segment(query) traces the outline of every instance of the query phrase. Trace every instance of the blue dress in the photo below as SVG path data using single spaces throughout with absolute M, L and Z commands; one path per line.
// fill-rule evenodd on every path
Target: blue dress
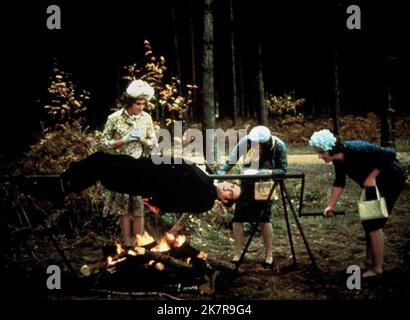
M 391 213 L 395 203 L 405 186 L 405 174 L 398 161 L 394 149 L 381 147 L 375 144 L 359 140 L 345 141 L 342 144 L 342 151 L 344 155 L 344 161 L 334 160 L 333 163 L 335 170 L 335 179 L 333 185 L 335 187 L 345 187 L 347 175 L 349 177 L 362 187 L 365 180 L 372 171 L 377 168 L 380 172 L 376 179 L 377 186 L 381 194 L 385 199 L 389 214 Z M 388 219 L 376 219 L 362 222 L 364 229 L 368 232 L 382 228 Z

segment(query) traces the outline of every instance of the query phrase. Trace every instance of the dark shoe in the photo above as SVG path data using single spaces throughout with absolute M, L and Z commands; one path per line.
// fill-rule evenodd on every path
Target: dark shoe
M 235 264 L 235 265 L 239 263 L 241 255 L 236 255 L 232 258 L 231 263 Z
M 273 269 L 273 262 L 271 263 L 269 263 L 265 261 L 262 263 L 263 268 L 266 269 Z

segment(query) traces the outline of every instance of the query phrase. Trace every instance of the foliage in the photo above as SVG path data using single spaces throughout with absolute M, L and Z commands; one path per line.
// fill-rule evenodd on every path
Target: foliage
M 303 120 L 303 116 L 300 112 L 300 110 L 303 106 L 306 100 L 302 98 L 296 99 L 290 95 L 276 96 L 270 95 L 266 102 L 266 106 L 270 115 L 275 119 L 280 119 L 281 122 L 286 123 L 290 123 L 294 121 L 299 121 Z
M 54 60 L 53 72 L 50 85 L 48 89 L 49 97 L 49 102 L 43 107 L 49 116 L 53 121 L 62 123 L 70 120 L 77 119 L 83 115 L 86 109 L 86 102 L 90 99 L 90 95 L 88 91 L 78 89 L 73 83 L 71 79 L 71 74 L 63 71 L 59 66 L 56 60 Z
M 192 92 L 198 88 L 194 85 L 186 84 L 184 90 L 181 89 L 182 86 L 180 80 L 172 76 L 169 81 L 166 76 L 166 72 L 167 68 L 165 64 L 165 58 L 162 56 L 156 57 L 153 52 L 150 44 L 147 40 L 144 42 L 145 56 L 145 64 L 142 68 L 138 68 L 136 64 L 130 65 L 124 67 L 128 74 L 122 78 L 128 80 L 142 79 L 147 82 L 155 89 L 156 95 L 156 102 L 154 103 L 149 102 L 148 107 L 149 110 L 157 110 L 165 113 L 166 119 L 165 119 L 166 126 L 176 120 L 187 120 L 189 110 L 192 104 Z M 185 94 L 182 94 L 183 90 Z
M 49 174 L 57 174 L 68 168 L 69 163 L 80 160 L 98 150 L 98 141 L 101 134 L 99 131 L 91 131 L 87 128 L 84 128 L 79 120 L 75 120 L 72 122 L 67 122 L 56 125 L 50 128 L 46 128 L 42 131 L 38 142 L 31 146 L 23 163 L 24 173 Z
M 70 74 L 63 71 L 55 64 L 52 80 L 48 89 L 52 105 L 46 104 L 44 108 L 51 120 L 46 127 L 41 130 L 38 141 L 31 146 L 20 166 L 21 174 L 58 174 L 67 169 L 70 163 L 84 158 L 98 150 L 98 141 L 102 132 L 92 131 L 84 125 L 84 121 L 81 117 L 86 110 L 86 106 L 89 96 L 87 90 L 79 90 L 70 79 Z M 36 199 L 35 209 L 45 218 L 46 225 L 62 227 L 63 232 L 72 232 L 76 225 L 85 225 L 92 220 L 96 210 L 100 207 L 102 187 L 89 188 L 85 193 L 71 195 L 66 198 L 66 206 L 62 209 L 55 208 L 50 202 Z M 20 207 L 29 211 L 33 209 L 25 197 L 20 197 L 17 202 Z

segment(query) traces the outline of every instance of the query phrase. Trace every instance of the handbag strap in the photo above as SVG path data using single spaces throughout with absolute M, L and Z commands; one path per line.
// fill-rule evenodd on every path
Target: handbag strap
M 362 188 L 362 190 L 360 198 L 360 202 L 366 201 L 366 198 L 365 193 L 366 189 L 364 188 Z
M 377 198 L 378 200 L 381 199 L 381 196 L 378 188 L 376 184 L 375 186 Z
M 363 188 L 362 191 L 360 198 L 360 201 L 364 201 L 368 200 L 366 198 L 366 188 Z M 377 200 L 380 200 L 381 198 L 381 196 L 378 188 L 377 185 L 374 186 L 376 191 Z

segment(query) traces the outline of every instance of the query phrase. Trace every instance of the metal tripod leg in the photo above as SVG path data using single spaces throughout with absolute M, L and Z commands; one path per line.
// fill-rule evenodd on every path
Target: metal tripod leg
M 288 203 L 292 213 L 295 221 L 303 240 L 306 249 L 313 266 L 315 270 L 320 271 L 320 270 L 317 265 L 314 257 L 312 253 L 306 238 L 299 220 L 294 207 L 289 196 L 289 194 L 282 180 L 281 182 L 281 187 L 282 187 Z
M 287 209 L 286 200 L 284 189 L 284 182 L 282 179 L 279 183 L 281 194 L 282 201 L 284 213 L 287 229 L 288 237 L 291 249 L 292 258 L 293 262 L 293 266 L 296 267 L 297 265 L 295 252 L 294 247 L 291 230 L 290 226 L 289 217 Z

